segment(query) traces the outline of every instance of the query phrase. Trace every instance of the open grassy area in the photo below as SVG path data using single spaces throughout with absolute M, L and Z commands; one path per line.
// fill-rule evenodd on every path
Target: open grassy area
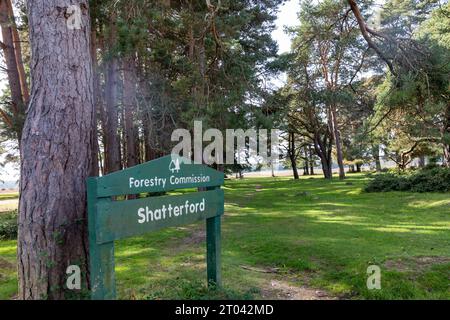
M 326 297 L 340 298 L 413 299 L 450 299 L 450 194 L 382 193 L 367 194 L 360 191 L 367 179 L 361 175 L 352 175 L 344 182 L 336 181 L 329 182 L 319 178 L 294 181 L 287 178 L 257 178 L 226 182 L 226 214 L 223 221 L 223 290 L 213 291 L 206 290 L 204 225 L 199 224 L 183 228 L 169 229 L 146 236 L 118 242 L 116 248 L 116 272 L 119 297 L 123 299 L 228 298 L 246 299 L 255 298 L 288 298 L 300 288 L 306 292 L 323 291 Z M 16 294 L 15 262 L 15 241 L 0 241 L 0 298 L 10 298 Z M 382 269 L 381 290 L 369 291 L 366 286 L 367 267 L 374 264 Z
M 5 200 L 18 199 L 19 195 L 18 193 L 0 193 L 0 201 Z
M 10 211 L 16 209 L 18 205 L 18 200 L 19 194 L 17 193 L 0 193 L 0 214 L 4 212 Z

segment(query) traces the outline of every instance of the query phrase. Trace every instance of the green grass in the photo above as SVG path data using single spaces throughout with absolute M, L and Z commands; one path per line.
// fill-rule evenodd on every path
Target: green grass
M 285 178 L 272 179 L 264 178 L 227 181 L 225 188 L 226 198 L 226 214 L 223 221 L 223 290 L 207 290 L 205 280 L 205 248 L 203 224 L 169 229 L 142 237 L 116 242 L 116 272 L 119 297 L 123 299 L 159 299 L 220 298 L 245 299 L 277 296 L 271 292 L 271 280 L 283 281 L 293 287 L 303 286 L 324 290 L 340 298 L 365 299 L 450 299 L 450 194 L 382 193 L 362 193 L 362 188 L 367 181 L 363 175 L 351 175 L 345 182 L 335 181 L 329 182 L 319 178 L 296 181 Z M 0 261 L 0 298 L 9 298 L 15 294 L 16 281 L 14 268 L 4 268 Z M 381 290 L 369 291 L 366 286 L 367 267 L 374 264 L 382 269 Z M 0 244 L 0 258 L 15 265 L 15 242 L 3 240 Z M 262 270 L 279 270 L 276 274 Z
M 9 299 L 13 297 L 17 292 L 17 282 L 16 261 L 15 263 L 16 255 L 16 241 L 10 240 L 0 240 L 0 299 Z
M 0 201 L 5 200 L 18 199 L 19 195 L 18 193 L 0 193 Z

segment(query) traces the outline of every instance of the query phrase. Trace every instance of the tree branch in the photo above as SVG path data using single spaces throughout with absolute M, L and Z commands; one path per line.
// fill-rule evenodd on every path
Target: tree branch
M 351 9 L 358 23 L 361 32 L 369 47 L 373 49 L 377 54 L 388 66 L 392 74 L 396 76 L 392 62 L 391 62 L 372 40 L 369 33 L 376 36 L 381 36 L 379 33 L 369 28 L 368 27 L 360 11 L 358 6 L 354 0 L 348 0 Z

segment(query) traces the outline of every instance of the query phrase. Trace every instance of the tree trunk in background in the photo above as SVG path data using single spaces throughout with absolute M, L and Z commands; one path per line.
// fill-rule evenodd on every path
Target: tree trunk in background
M 382 169 L 380 157 L 380 149 L 379 145 L 373 145 L 372 147 L 372 151 L 373 157 L 375 161 L 376 167 L 376 171 L 381 173 Z
M 444 124 L 441 130 L 441 132 L 443 143 L 443 165 L 450 168 L 450 145 L 449 141 L 450 137 L 450 103 L 447 103 L 447 105 L 444 116 Z
M 153 147 L 151 139 L 152 135 L 152 120 L 151 116 L 147 110 L 144 114 L 143 126 L 144 136 L 144 152 L 145 156 L 144 161 L 147 162 L 155 159 L 156 155 Z
M 276 177 L 275 175 L 274 160 L 271 160 L 271 164 L 270 162 L 271 168 L 271 175 L 273 178 Z
M 119 111 L 119 118 L 118 116 L 119 122 L 118 134 L 119 136 L 119 153 L 120 165 L 120 169 L 125 168 L 127 167 L 127 163 L 126 154 L 127 154 L 126 149 L 125 132 L 124 115 L 124 110 L 122 109 L 120 110 Z M 121 83 L 122 85 L 122 89 L 123 87 L 123 83 Z
M 93 166 L 93 176 L 99 176 L 100 172 L 104 175 L 100 152 L 99 144 L 98 119 L 98 114 L 101 114 L 102 106 L 102 98 L 100 82 L 99 75 L 99 69 L 97 59 L 97 44 L 96 27 L 95 23 L 92 23 L 91 28 L 92 28 L 91 33 L 90 46 L 92 63 L 93 75 L 94 109 L 94 121 L 95 125 L 93 129 L 95 138 L 94 143 L 92 147 L 92 155 L 94 163 Z
M 330 164 L 329 161 L 326 160 L 328 159 L 322 158 L 321 157 L 322 169 L 324 176 L 325 179 L 332 179 L 332 169 Z
M 11 27 L 15 52 L 16 59 L 20 82 L 23 101 L 26 107 L 29 101 L 29 92 L 27 80 L 23 61 L 22 54 L 22 48 L 20 38 L 15 21 L 14 13 L 12 4 L 11 0 L 7 0 L 7 3 L 9 11 L 9 18 L 11 23 Z
M 291 154 L 290 153 L 289 158 L 291 161 L 292 171 L 294 175 L 294 179 L 296 180 L 300 179 L 300 175 L 298 174 L 297 161 L 295 161 L 295 157 Z
M 294 178 L 296 180 L 300 179 L 298 171 L 297 164 L 295 158 L 291 155 L 290 154 L 290 159 L 293 172 Z
M 308 148 L 306 145 L 303 149 L 305 162 L 304 171 L 304 175 L 309 176 L 310 174 L 310 167 L 308 159 Z
M 19 299 L 63 299 L 76 297 L 77 292 L 65 290 L 66 270 L 69 265 L 77 265 L 81 268 L 82 280 L 82 289 L 88 289 L 88 249 L 86 203 L 86 179 L 92 172 L 93 163 L 92 154 L 94 120 L 93 79 L 90 51 L 90 21 L 87 2 L 80 0 L 36 0 L 28 2 L 28 13 L 32 54 L 31 67 L 32 90 L 29 109 L 23 132 L 21 151 L 22 164 L 21 169 L 18 250 Z M 67 20 L 64 13 L 67 7 L 74 4 L 82 6 L 82 29 L 70 30 L 67 26 Z
M 450 145 L 444 145 L 443 150 L 444 158 L 443 165 L 450 168 Z
M 291 132 L 290 134 L 289 132 L 289 142 L 288 140 L 289 146 L 288 151 L 291 164 L 293 171 L 294 179 L 297 180 L 300 178 L 299 176 L 296 159 L 295 156 L 295 133 Z
M 425 166 L 425 156 L 420 156 L 419 159 L 418 164 L 419 168 L 424 168 Z
M 337 115 L 336 106 L 332 105 L 334 106 L 331 106 L 331 110 L 332 130 L 336 147 L 336 152 L 338 165 L 339 167 L 339 179 L 343 180 L 344 178 L 345 180 L 345 170 L 343 160 L 343 156 L 342 147 L 339 129 L 338 126 Z
M 18 137 L 18 141 L 20 142 L 22 128 L 20 124 L 16 121 L 20 119 L 20 115 L 24 113 L 25 104 L 22 93 L 18 63 L 16 59 L 16 54 L 14 44 L 13 29 L 10 14 L 9 1 L 5 0 L 0 0 L 0 20 L 2 36 L 2 41 L 1 45 L 4 55 L 5 62 L 9 86 L 11 93 L 12 107 L 14 118 L 12 125 Z
M 307 162 L 306 162 L 304 167 L 303 168 L 303 175 L 305 176 L 309 176 L 310 174 L 309 170 L 309 166 Z
M 325 179 L 332 179 L 332 171 L 331 150 L 331 141 L 327 142 L 323 142 L 317 137 L 316 137 L 314 142 L 314 146 L 316 153 L 319 157 L 321 160 L 322 169 L 324 176 Z M 327 146 L 328 144 L 328 148 L 326 148 Z
M 314 162 L 313 155 L 314 157 L 313 152 L 310 144 L 308 147 L 309 151 L 309 155 L 310 171 L 310 175 L 314 176 L 315 175 L 314 168 Z
M 104 45 L 104 38 L 101 36 L 97 38 L 97 25 L 95 21 L 93 21 L 91 27 L 92 27 L 91 34 L 91 52 L 93 64 L 93 71 L 94 75 L 93 79 L 94 85 L 94 104 L 96 112 L 95 112 L 97 120 L 96 123 L 96 132 L 95 149 L 96 151 L 98 172 L 105 176 L 106 173 L 105 168 L 106 162 L 104 152 L 102 154 L 100 147 L 100 141 L 104 148 L 105 148 L 106 135 L 107 129 L 106 130 L 107 119 L 105 107 L 105 92 L 104 87 L 101 83 L 101 79 L 100 75 L 104 72 L 105 67 L 100 67 L 97 56 L 99 53 L 104 54 L 105 50 Z
M 121 169 L 120 144 L 118 129 L 118 80 L 118 63 L 117 58 L 113 52 L 113 48 L 116 43 L 117 36 L 116 33 L 116 17 L 114 12 L 110 18 L 109 35 L 108 41 L 110 56 L 109 60 L 107 61 L 105 96 L 106 103 L 105 146 L 105 173 L 109 173 L 117 171 Z
M 123 60 L 123 95 L 124 117 L 124 131 L 126 146 L 126 167 L 134 167 L 138 163 L 136 155 L 136 136 L 137 136 L 134 123 L 134 110 L 136 110 L 136 89 L 135 62 L 131 56 Z

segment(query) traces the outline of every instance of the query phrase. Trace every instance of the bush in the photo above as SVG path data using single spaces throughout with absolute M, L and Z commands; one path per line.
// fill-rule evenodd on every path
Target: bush
M 450 192 L 450 168 L 430 167 L 421 170 L 407 173 L 389 173 L 376 175 L 374 179 L 369 182 L 365 189 L 366 192 L 379 192 L 400 191 L 423 192 Z
M 410 177 L 411 183 L 411 191 L 416 192 L 450 192 L 450 169 L 438 168 L 431 168 L 433 169 L 423 170 L 418 172 Z
M 17 239 L 18 221 L 17 222 L 18 217 L 17 210 L 15 210 L 10 212 L 4 213 L 0 213 L 0 240 L 11 239 Z

